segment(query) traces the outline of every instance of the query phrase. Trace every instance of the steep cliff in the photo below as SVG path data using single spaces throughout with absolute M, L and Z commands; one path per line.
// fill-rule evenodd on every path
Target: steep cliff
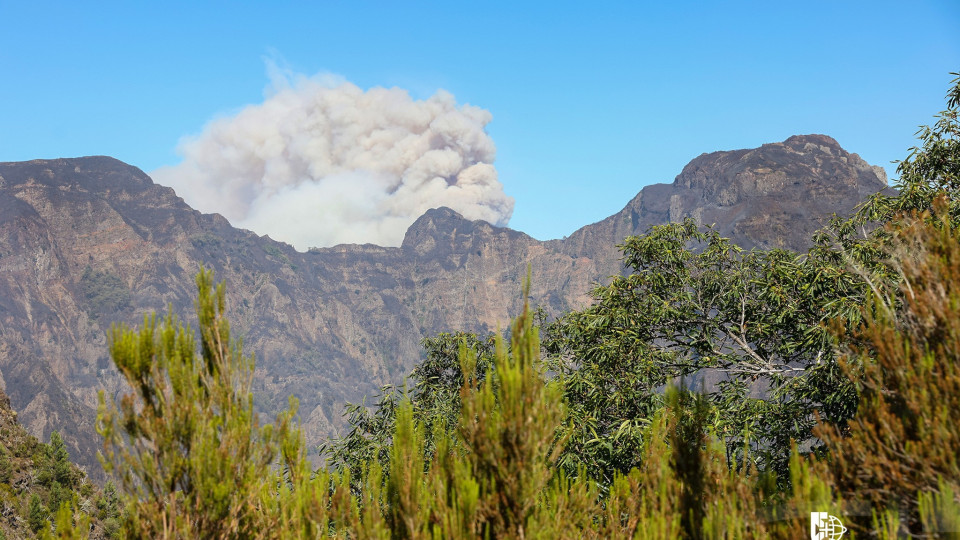
M 566 239 L 541 242 L 517 231 L 468 220 L 446 208 L 429 210 L 409 228 L 401 248 L 345 245 L 299 253 L 288 245 L 235 228 L 219 215 L 204 215 L 190 208 L 171 189 L 154 184 L 142 171 L 105 156 L 0 164 L 0 379 L 22 421 L 33 433 L 45 438 L 53 428 L 65 433 L 73 455 L 95 476 L 100 472 L 94 456 L 99 444 L 93 429 L 98 388 L 114 396 L 122 387 L 109 359 L 107 333 L 113 322 L 139 323 L 147 312 L 172 310 L 187 317 L 193 312 L 193 277 L 201 264 L 214 269 L 218 280 L 227 280 L 229 313 L 234 329 L 257 359 L 255 388 L 258 407 L 270 416 L 287 405 L 287 395 L 297 395 L 308 443 L 317 443 L 342 424 L 341 411 L 345 401 L 359 401 L 385 383 L 399 382 L 420 357 L 419 341 L 425 336 L 448 330 L 489 331 L 504 326 L 520 306 L 520 286 L 530 266 L 533 300 L 555 314 L 585 304 L 591 285 L 621 270 L 616 246 L 627 235 L 643 233 L 650 225 L 692 217 L 719 230 L 742 245 L 803 249 L 810 234 L 834 213 L 847 214 L 864 196 L 885 188 L 884 174 L 824 135 L 799 136 L 756 149 L 704 154 L 689 163 L 672 184 L 647 186 L 619 213 L 577 231 Z

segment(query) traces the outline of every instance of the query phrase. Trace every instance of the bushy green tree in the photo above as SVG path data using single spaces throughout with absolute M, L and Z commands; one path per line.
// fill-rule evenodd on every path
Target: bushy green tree
M 49 510 L 42 502 L 38 494 L 34 493 L 30 498 L 27 511 L 27 521 L 30 528 L 35 534 L 45 527 L 49 525 Z
M 394 385 L 383 386 L 375 404 L 369 409 L 363 404 L 349 404 L 346 409 L 347 422 L 350 428 L 346 436 L 331 441 L 321 446 L 321 454 L 326 457 L 328 464 L 339 469 L 361 470 L 367 462 L 375 459 L 385 468 L 388 463 L 399 403 L 409 396 L 415 421 L 422 424 L 425 432 L 429 434 L 436 429 L 446 429 L 450 435 L 456 428 L 461 409 L 460 394 L 465 381 L 461 366 L 461 347 L 465 347 L 476 357 L 472 379 L 478 384 L 485 380 L 495 361 L 495 336 L 491 334 L 483 338 L 467 332 L 439 333 L 438 335 L 423 339 L 424 359 L 413 368 L 408 380 L 409 387 L 400 388 Z M 427 458 L 434 454 L 434 437 L 426 437 L 424 451 Z
M 716 407 L 712 423 L 725 442 L 733 463 L 749 442 L 760 465 L 787 477 L 792 440 L 810 441 L 815 409 L 832 422 L 843 422 L 854 413 L 857 395 L 835 362 L 833 339 L 824 324 L 835 316 L 856 317 L 869 288 L 857 272 L 818 257 L 779 250 L 744 252 L 714 231 L 699 229 L 691 219 L 681 223 L 653 227 L 647 235 L 627 238 L 623 246 L 624 261 L 631 272 L 594 291 L 594 305 L 559 318 L 547 331 L 546 347 L 554 370 L 562 376 L 571 413 L 567 426 L 570 440 L 564 463 L 572 470 L 583 465 L 593 478 L 609 483 L 615 472 L 624 473 L 639 465 L 645 425 L 662 403 L 662 388 L 682 378 L 697 381 Z
M 103 465 L 131 498 L 126 529 L 131 537 L 152 538 L 180 537 L 237 538 L 256 536 L 264 524 L 259 500 L 280 448 L 292 436 L 287 415 L 277 426 L 259 426 L 250 390 L 254 359 L 243 355 L 240 343 L 231 339 L 229 323 L 225 317 L 225 293 L 223 285 L 213 287 L 212 274 L 202 269 L 197 278 L 198 298 L 199 348 L 192 331 L 171 314 L 160 324 L 154 315 L 146 317 L 139 332 L 120 325 L 111 330 L 111 356 L 132 390 L 116 403 L 108 402 L 101 392 L 97 429 L 105 439 Z
M 75 481 L 66 444 L 57 430 L 51 433 L 49 446 L 47 450 L 51 469 L 51 476 L 53 481 L 58 482 L 63 486 L 73 487 Z
M 896 232 L 892 255 L 901 277 L 897 290 L 875 295 L 866 306 L 864 322 L 856 327 L 846 362 L 848 372 L 857 379 L 861 392 L 858 412 L 845 431 L 825 423 L 818 432 L 830 447 L 831 468 L 837 487 L 850 498 L 866 501 L 875 509 L 895 513 L 894 533 L 913 534 L 935 531 L 930 523 L 940 512 L 931 510 L 923 521 L 920 501 L 925 497 L 928 508 L 957 508 L 953 499 L 960 490 L 960 304 L 960 233 L 952 222 L 947 198 L 934 203 L 936 216 L 919 215 Z M 940 497 L 935 505 L 931 493 Z

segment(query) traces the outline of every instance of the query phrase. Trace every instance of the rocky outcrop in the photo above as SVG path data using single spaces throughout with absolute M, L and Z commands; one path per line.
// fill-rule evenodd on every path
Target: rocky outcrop
M 609 275 L 620 271 L 618 262 L 601 253 L 627 236 L 641 234 L 653 225 L 693 218 L 702 225 L 711 225 L 742 247 L 781 248 L 800 251 L 809 247 L 811 235 L 828 223 L 831 216 L 848 214 L 869 195 L 888 188 L 886 174 L 881 167 L 871 166 L 856 154 L 847 152 L 833 138 L 823 135 L 792 136 L 784 142 L 765 144 L 759 148 L 702 154 L 687 164 L 672 184 L 658 184 L 647 186 L 618 213 L 594 224 L 581 228 L 562 241 L 553 241 L 553 246 L 562 251 L 608 262 L 600 265 L 602 275 Z
M 171 189 L 154 184 L 142 171 L 105 156 L 0 164 L 0 380 L 25 426 L 44 439 L 53 428 L 65 433 L 73 455 L 96 477 L 99 469 L 94 456 L 99 443 L 93 429 L 98 389 L 112 397 L 123 389 L 108 356 L 107 331 L 114 322 L 140 323 L 146 313 L 171 309 L 193 321 L 194 276 L 202 264 L 228 285 L 228 310 L 234 332 L 244 338 L 245 351 L 256 354 L 255 400 L 259 409 L 270 416 L 286 406 L 288 395 L 297 395 L 307 441 L 316 444 L 342 424 L 341 411 L 345 401 L 360 401 L 385 383 L 399 382 L 419 358 L 421 338 L 447 330 L 489 331 L 504 327 L 521 305 L 521 285 L 530 268 L 532 300 L 554 314 L 586 304 L 593 284 L 621 271 L 616 245 L 629 235 L 643 233 L 651 225 L 691 217 L 716 227 L 742 245 L 803 249 L 810 234 L 833 213 L 848 213 L 864 196 L 886 187 L 882 172 L 842 149 L 829 136 L 799 136 L 756 149 L 705 154 L 690 162 L 672 184 L 647 186 L 618 214 L 574 232 L 569 238 L 542 242 L 516 231 L 466 219 L 445 207 L 428 211 L 409 228 L 401 248 L 345 245 L 299 253 L 288 245 L 235 228 L 219 215 L 204 215 L 190 208 Z

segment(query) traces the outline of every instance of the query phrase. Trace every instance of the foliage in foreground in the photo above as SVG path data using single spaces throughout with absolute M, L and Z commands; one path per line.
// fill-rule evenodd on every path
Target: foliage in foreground
M 960 230 L 952 223 L 948 201 L 942 198 L 935 202 L 935 212 L 923 215 L 896 231 L 894 265 L 901 276 L 898 294 L 875 295 L 864 310 L 866 321 L 852 332 L 856 338 L 846 359 L 847 370 L 857 377 L 861 395 L 858 413 L 845 430 L 823 423 L 817 432 L 830 448 L 830 467 L 835 485 L 842 492 L 878 511 L 889 527 L 905 534 L 934 530 L 960 532 L 960 350 Z
M 399 403 L 387 471 L 375 459 L 359 470 L 335 474 L 309 470 L 296 426 L 283 414 L 277 427 L 258 426 L 250 404 L 249 381 L 253 366 L 229 337 L 229 325 L 223 317 L 223 287 L 212 288 L 210 274 L 202 271 L 198 278 L 201 355 L 196 355 L 191 332 L 169 317 L 159 331 L 151 318 L 138 333 L 121 327 L 114 334 L 113 356 L 134 390 L 117 404 L 103 402 L 100 424 L 106 440 L 106 466 L 112 466 L 128 501 L 123 533 L 131 538 L 313 538 L 319 536 L 401 538 L 651 537 L 674 538 L 709 529 L 722 536 L 730 526 L 758 537 L 797 529 L 791 521 L 769 524 L 733 517 L 755 516 L 767 496 L 748 472 L 730 472 L 705 427 L 707 403 L 678 390 L 650 426 L 643 468 L 615 477 L 608 495 L 601 495 L 596 484 L 582 476 L 573 480 L 555 465 L 562 443 L 553 436 L 566 414 L 557 380 L 546 382 L 540 370 L 538 333 L 527 310 L 514 322 L 510 344 L 496 341 L 494 367 L 481 382 L 477 376 L 475 352 L 462 345 L 459 354 L 463 379 L 459 397 L 463 406 L 452 431 L 439 424 L 429 433 L 415 420 L 409 399 Z M 426 440 L 432 440 L 434 459 L 424 460 Z M 350 489 L 350 474 L 358 475 L 359 490 Z M 66 522 L 58 530 L 66 535 L 72 531 Z
M 813 411 L 819 409 L 826 420 L 840 424 L 851 417 L 856 407 L 856 393 L 835 362 L 834 339 L 823 324 L 835 317 L 855 318 L 868 291 L 861 278 L 848 268 L 809 254 L 801 255 L 781 250 L 744 252 L 714 231 L 700 231 L 691 219 L 681 223 L 655 227 L 647 236 L 627 238 L 622 250 L 630 275 L 615 277 L 608 286 L 596 288 L 594 305 L 563 317 L 549 327 L 547 345 L 554 369 L 566 379 L 566 397 L 573 411 L 567 430 L 572 441 L 567 456 L 568 468 L 584 465 L 593 478 L 603 481 L 639 465 L 637 448 L 642 445 L 645 422 L 662 404 L 662 388 L 675 380 L 693 380 L 708 396 L 714 411 L 710 424 L 722 439 L 731 463 L 745 464 L 743 450 L 750 447 L 750 459 L 759 467 L 788 482 L 792 441 L 809 441 L 814 423 Z
M 570 442 L 562 461 L 569 472 L 584 466 L 592 478 L 602 482 L 637 465 L 646 422 L 661 404 L 664 385 L 682 378 L 698 381 L 716 409 L 711 424 L 724 442 L 730 465 L 744 466 L 743 449 L 750 445 L 753 465 L 777 475 L 781 485 L 789 482 L 788 466 L 793 440 L 808 450 L 824 450 L 814 432 L 817 418 L 843 431 L 858 407 L 858 389 L 839 362 L 838 351 L 865 338 L 855 332 L 863 306 L 882 290 L 894 291 L 904 278 L 897 262 L 908 254 L 896 237 L 918 214 L 942 228 L 945 214 L 955 226 L 960 222 L 960 80 L 956 73 L 947 96 L 947 109 L 938 115 L 935 125 L 919 130 L 920 143 L 899 166 L 898 196 L 878 192 L 851 219 L 836 219 L 814 238 L 814 247 L 802 254 L 779 250 L 742 251 L 712 230 L 700 230 L 692 220 L 652 228 L 647 235 L 627 238 L 622 247 L 628 275 L 615 277 L 608 286 L 596 288 L 591 307 L 567 314 L 547 328 L 545 342 L 552 369 L 566 377 L 565 394 L 572 414 L 565 430 Z M 944 210 L 932 212 L 936 197 L 946 197 Z M 847 325 L 830 329 L 830 320 L 844 319 Z M 890 302 L 897 306 L 904 298 L 893 292 Z
M 244 356 L 240 344 L 231 339 L 228 321 L 224 318 L 225 292 L 222 284 L 214 289 L 211 274 L 202 270 L 197 277 L 198 299 L 199 349 L 191 329 L 180 324 L 172 313 L 160 325 L 154 315 L 146 318 L 139 332 L 120 325 L 111 331 L 111 356 L 132 390 L 117 403 L 108 402 L 101 392 L 97 427 L 104 439 L 103 465 L 130 498 L 124 526 L 128 536 L 139 538 L 230 538 L 253 537 L 279 517 L 265 513 L 264 493 L 285 480 L 274 466 L 279 462 L 286 466 L 290 482 L 296 479 L 297 467 L 302 467 L 299 434 L 289 423 L 294 410 L 280 416 L 276 425 L 259 426 L 250 390 L 254 359 Z

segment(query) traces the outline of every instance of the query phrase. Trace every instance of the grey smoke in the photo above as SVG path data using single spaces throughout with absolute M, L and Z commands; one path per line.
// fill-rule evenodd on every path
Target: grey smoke
M 371 243 L 393 246 L 399 245 L 408 226 L 431 207 L 448 206 L 470 219 L 481 219 L 497 225 L 506 225 L 513 211 L 513 199 L 505 194 L 494 167 L 495 145 L 484 129 L 493 117 L 486 109 L 457 104 L 454 96 L 442 89 L 426 100 L 414 100 L 402 88 L 372 88 L 365 91 L 335 76 L 275 77 L 272 89 L 262 104 L 247 106 L 235 115 L 211 121 L 199 135 L 183 139 L 177 148 L 183 162 L 151 172 L 156 182 L 173 187 L 189 204 L 204 212 L 219 212 L 236 225 L 289 243 L 300 249 L 344 243 Z

